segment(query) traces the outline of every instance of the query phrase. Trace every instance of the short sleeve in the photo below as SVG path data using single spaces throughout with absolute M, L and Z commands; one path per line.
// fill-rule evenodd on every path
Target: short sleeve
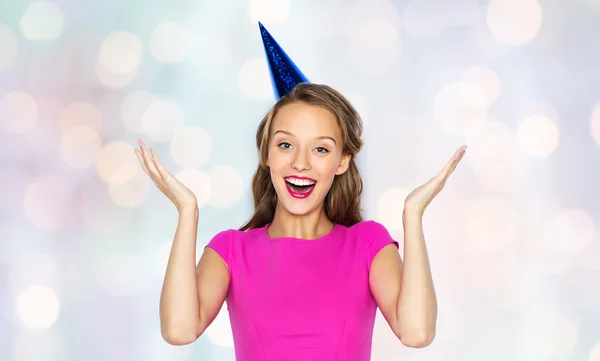
M 209 242 L 205 247 L 209 247 L 216 251 L 219 255 L 227 264 L 229 266 L 232 233 L 230 229 L 225 231 L 222 231 L 216 234 Z
M 370 238 L 369 245 L 369 266 L 372 261 L 379 251 L 392 242 L 398 250 L 399 246 L 398 242 L 393 239 L 387 229 L 381 224 L 375 221 L 369 221 L 366 225 L 367 228 L 365 230 L 366 236 Z

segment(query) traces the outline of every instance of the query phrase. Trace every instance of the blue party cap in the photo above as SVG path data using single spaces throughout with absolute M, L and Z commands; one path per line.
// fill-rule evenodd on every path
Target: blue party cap
M 297 84 L 309 81 L 279 45 L 262 24 L 258 22 L 268 63 L 275 97 L 276 101 L 277 100 L 291 91 Z

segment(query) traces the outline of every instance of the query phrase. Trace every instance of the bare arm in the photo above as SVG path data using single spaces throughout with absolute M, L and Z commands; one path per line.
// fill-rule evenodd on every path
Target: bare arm
M 404 251 L 405 259 L 403 265 L 395 246 L 389 245 L 383 248 L 375 257 L 372 263 L 370 276 L 371 288 L 375 299 L 389 325 L 404 345 L 417 348 L 424 347 L 430 344 L 435 336 L 437 313 L 437 302 L 422 227 L 422 222 L 420 217 L 411 213 L 403 215 L 404 225 Z
M 197 227 L 198 221 L 198 208 L 194 207 L 181 210 L 164 280 L 160 301 L 161 336 L 169 343 L 175 345 L 182 345 L 191 343 L 201 335 L 214 319 L 222 306 L 226 296 L 229 285 L 229 273 L 225 263 L 216 252 L 209 248 L 205 250 L 197 266 L 195 264 Z
M 179 212 L 179 219 L 170 254 L 160 299 L 160 317 L 162 337 L 170 344 L 179 345 L 191 343 L 199 337 L 215 318 L 223 304 L 229 285 L 230 278 L 226 264 L 212 249 L 206 249 L 196 268 L 195 264 L 198 217 L 198 208 L 195 194 L 164 168 L 153 148 L 148 149 L 142 140 L 138 139 L 139 149 L 135 147 L 134 151 L 142 167 L 157 187 L 176 207 Z
M 196 338 L 200 336 L 214 320 L 221 309 L 227 296 L 230 282 L 230 274 L 226 262 L 212 248 L 206 247 L 197 267 L 197 283 L 198 295 L 200 302 L 200 321 L 196 333 Z
M 437 302 L 424 235 L 422 222 L 424 211 L 437 194 L 442 190 L 447 180 L 465 154 L 466 146 L 462 145 L 456 152 L 439 174 L 411 192 L 406 199 L 402 218 L 404 226 L 404 255 L 405 259 L 403 264 L 394 246 L 387 245 L 374 257 L 369 275 L 371 290 L 378 305 L 387 321 L 396 335 L 406 346 L 415 347 L 424 347 L 430 344 L 435 337 L 437 317 Z
M 172 246 L 164 279 L 160 300 L 160 316 L 162 337 L 170 344 L 186 344 L 195 340 L 196 330 L 199 323 L 199 301 L 196 283 L 195 267 L 196 243 L 198 216 L 198 207 L 182 209 L 179 213 L 179 219 Z
M 423 347 L 429 345 L 435 337 L 437 317 L 437 302 L 427 249 L 425 241 L 421 215 L 415 213 L 405 212 L 403 216 L 404 232 L 404 252 L 405 258 L 400 293 L 396 306 L 400 334 L 405 334 L 409 342 L 415 347 Z

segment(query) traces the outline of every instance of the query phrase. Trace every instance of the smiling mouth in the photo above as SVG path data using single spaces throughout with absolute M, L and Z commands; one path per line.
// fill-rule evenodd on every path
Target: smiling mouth
M 313 180 L 309 179 L 298 179 L 294 177 L 289 177 L 284 179 L 285 181 L 286 187 L 291 195 L 295 198 L 303 199 L 308 197 L 312 192 L 317 182 Z
M 294 184 L 287 180 L 285 180 L 285 181 L 288 186 L 294 193 L 301 194 L 305 194 L 309 192 L 315 186 L 316 182 L 312 184 L 306 185 L 298 185 Z

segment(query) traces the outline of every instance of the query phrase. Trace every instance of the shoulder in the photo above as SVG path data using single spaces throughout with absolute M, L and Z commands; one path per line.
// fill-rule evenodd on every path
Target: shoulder
M 241 252 L 239 251 L 243 246 L 253 244 L 252 241 L 258 239 L 261 232 L 261 228 L 246 231 L 242 231 L 235 229 L 226 229 L 215 234 L 210 240 L 206 246 L 211 248 L 214 250 L 229 264 L 232 258 L 234 258 L 236 253 Z
M 262 228 L 255 228 L 247 231 L 243 231 L 236 229 L 227 229 L 219 232 L 212 238 L 216 239 L 220 239 L 225 240 L 225 239 L 231 243 L 246 242 L 259 238 L 262 233 Z
M 363 242 L 365 242 L 369 253 L 369 266 L 376 255 L 385 247 L 391 243 L 398 251 L 399 247 L 399 244 L 391 235 L 387 228 L 382 224 L 373 220 L 363 221 L 359 227 L 361 228 L 361 237 Z
M 377 236 L 389 236 L 389 232 L 386 227 L 382 224 L 374 220 L 365 220 L 355 224 L 348 228 L 349 231 L 356 234 L 356 235 L 366 239 L 372 239 Z

